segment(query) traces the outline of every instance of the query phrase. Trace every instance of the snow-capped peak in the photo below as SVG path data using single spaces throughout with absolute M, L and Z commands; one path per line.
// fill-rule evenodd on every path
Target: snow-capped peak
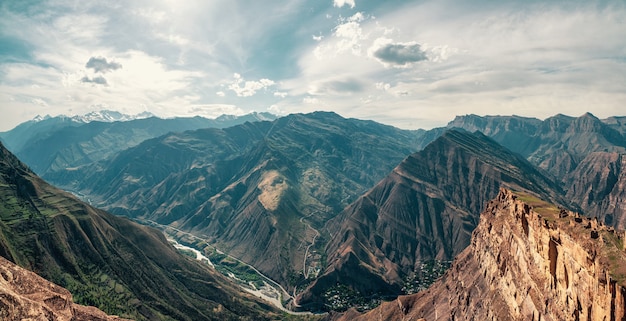
M 38 115 L 31 120 L 34 122 L 38 122 L 49 119 L 52 117 L 50 115 L 40 116 L 42 115 Z
M 70 118 L 74 121 L 86 123 L 96 121 L 104 122 L 127 121 L 152 117 L 155 116 L 151 113 L 146 111 L 135 115 L 129 115 L 120 113 L 120 112 L 108 110 L 102 110 L 100 111 L 94 111 L 81 116 L 77 115 Z

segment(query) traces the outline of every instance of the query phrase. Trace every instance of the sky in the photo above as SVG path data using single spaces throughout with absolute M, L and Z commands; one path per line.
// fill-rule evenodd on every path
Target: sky
M 626 114 L 626 2 L 622 0 L 551 1 L 473 0 L 265 0 L 104 0 L 1 0 L 0 5 L 0 131 L 5 131 L 38 115 L 80 115 L 103 109 L 135 114 L 147 111 L 162 117 L 187 116 L 217 117 L 222 114 L 245 114 L 253 111 L 279 114 L 304 113 L 319 110 L 334 111 L 345 117 L 368 119 L 406 129 L 441 127 L 458 115 L 517 115 L 544 118 L 560 113 L 575 116 L 590 112 L 601 118 Z

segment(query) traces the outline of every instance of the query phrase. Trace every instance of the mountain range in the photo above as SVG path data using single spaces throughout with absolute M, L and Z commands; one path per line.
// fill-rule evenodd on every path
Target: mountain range
M 31 169 L 44 178 L 61 175 L 65 172 L 102 160 L 123 150 L 136 145 L 145 140 L 163 135 L 170 132 L 179 132 L 202 128 L 224 128 L 250 121 L 272 120 L 277 117 L 268 113 L 253 113 L 241 116 L 223 115 L 215 119 L 210 119 L 199 117 L 162 119 L 146 113 L 132 116 L 110 111 L 102 111 L 74 117 L 62 116 L 37 118 L 19 125 L 11 131 L 0 133 L 0 138 L 12 152 L 29 165 Z
M 304 258 L 311 243 L 320 249 L 326 237 L 321 229 L 324 223 L 382 178 L 412 150 L 416 132 L 402 130 L 372 122 L 343 118 L 333 113 L 318 112 L 305 115 L 295 114 L 269 122 L 254 122 L 223 129 L 204 129 L 170 134 L 146 141 L 103 162 L 84 167 L 53 181 L 58 185 L 88 195 L 93 204 L 117 214 L 167 224 L 203 237 L 219 248 L 250 264 L 288 288 L 293 288 L 304 276 Z
M 351 296 L 374 301 L 407 293 L 406 287 L 425 264 L 449 262 L 472 244 L 471 238 L 489 201 L 505 188 L 596 218 L 603 224 L 621 229 L 626 225 L 625 189 L 626 117 L 612 117 L 601 120 L 589 113 L 578 117 L 558 115 L 543 120 L 516 116 L 458 116 L 445 127 L 428 130 L 406 131 L 369 121 L 346 119 L 333 113 L 317 112 L 309 114 L 295 114 L 272 120 L 257 119 L 230 127 L 167 131 L 150 137 L 138 135 L 137 141 L 112 151 L 111 144 L 125 136 L 109 127 L 87 143 L 64 143 L 67 149 L 44 149 L 56 141 L 73 142 L 69 137 L 86 137 L 93 127 L 67 126 L 60 130 L 39 127 L 39 136 L 43 145 L 25 144 L 31 168 L 42 168 L 46 179 L 81 196 L 95 206 L 145 222 L 169 226 L 198 236 L 214 247 L 245 261 L 284 286 L 296 299 L 290 303 L 292 308 L 310 310 L 340 310 L 356 304 Z M 8 142 L 16 142 L 16 131 L 1 135 Z M 40 162 L 58 150 L 55 160 Z M 108 124 L 140 124 L 135 120 Z M 95 144 L 110 136 L 107 144 Z

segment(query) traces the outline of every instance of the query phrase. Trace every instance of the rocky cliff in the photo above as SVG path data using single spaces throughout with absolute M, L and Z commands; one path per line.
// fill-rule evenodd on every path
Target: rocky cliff
M 362 315 L 352 310 L 341 316 L 333 316 L 329 318 L 340 320 L 417 320 L 421 318 L 430 320 L 626 320 L 625 282 L 626 272 L 623 232 L 618 232 L 593 220 L 559 208 L 523 193 L 515 193 L 502 188 L 498 196 L 488 204 L 472 237 L 471 245 L 456 258 L 450 270 L 427 290 L 414 295 L 400 297 Z
M 115 316 L 109 316 L 97 308 L 84 306 L 73 303 L 72 296 L 69 291 L 44 279 L 32 272 L 25 270 L 0 256 L 0 319 L 8 321 L 19 320 L 97 321 L 122 321 L 127 319 L 121 319 Z

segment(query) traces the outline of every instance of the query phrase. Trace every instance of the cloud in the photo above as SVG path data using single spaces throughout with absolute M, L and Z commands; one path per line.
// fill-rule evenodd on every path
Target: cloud
M 194 105 L 189 108 L 188 114 L 195 115 L 201 115 L 206 117 L 213 118 L 218 117 L 222 115 L 242 115 L 246 113 L 243 110 L 235 105 L 227 104 L 203 104 L 201 105 Z
M 218 91 L 217 93 L 216 91 L 216 95 L 220 97 L 225 97 L 226 94 L 222 91 Z
M 267 108 L 267 111 L 275 115 L 286 115 L 287 113 L 285 110 L 281 109 L 281 107 L 275 104 L 274 104 Z
M 318 98 L 307 96 L 302 99 L 302 102 L 305 104 L 319 104 L 319 102 L 320 102 Z
M 288 96 L 288 93 L 286 92 L 274 92 L 274 94 L 273 94 L 275 97 L 284 98 Z
M 372 55 L 384 63 L 402 67 L 409 66 L 413 63 L 428 59 L 425 51 L 423 51 L 420 45 L 414 42 L 407 43 L 388 43 L 372 51 Z
M 258 91 L 275 85 L 275 82 L 269 79 L 261 79 L 257 81 L 245 81 L 240 74 L 235 73 L 234 76 L 235 80 L 227 87 L 235 93 L 239 97 L 249 97 L 255 95 Z
M 356 79 L 352 78 L 346 79 L 325 81 L 311 86 L 311 89 L 309 90 L 309 94 L 314 95 L 340 95 L 351 94 L 361 92 L 364 90 L 364 84 L 360 81 Z
M 31 103 L 37 105 L 44 107 L 48 107 L 48 103 L 44 100 L 40 98 L 33 98 L 32 100 L 31 98 Z
M 96 76 L 92 78 L 87 77 L 89 76 L 84 76 L 80 81 L 84 83 L 90 83 L 97 84 L 101 85 L 108 86 L 108 83 L 106 79 L 102 76 Z
M 88 61 L 85 66 L 86 68 L 90 68 L 94 70 L 94 72 L 100 72 L 104 73 L 122 68 L 122 65 L 118 63 L 113 61 L 110 62 L 109 63 L 105 57 L 91 57 Z
M 352 8 L 354 8 L 356 4 L 355 5 L 355 0 L 333 0 L 333 6 L 341 8 L 342 7 L 345 5 L 349 5 Z

